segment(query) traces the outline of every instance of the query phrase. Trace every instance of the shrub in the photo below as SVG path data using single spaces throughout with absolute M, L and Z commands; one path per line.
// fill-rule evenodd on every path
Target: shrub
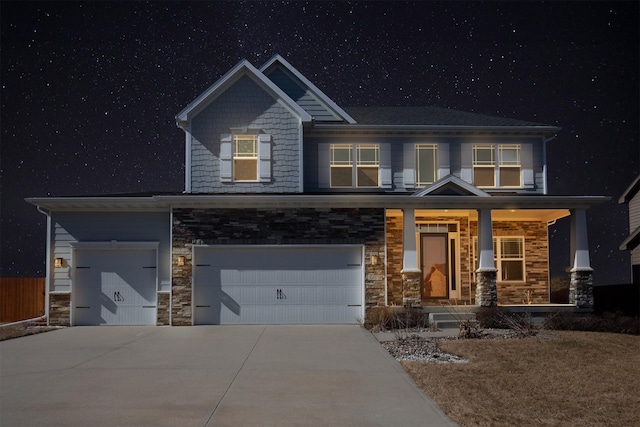
M 408 308 L 392 307 L 373 307 L 367 310 L 366 318 L 363 325 L 367 329 L 376 332 L 381 331 L 414 328 L 429 328 L 428 312 L 427 314 L 420 308 L 406 307 Z
M 550 316 L 545 320 L 544 327 L 548 329 L 559 330 L 569 330 L 598 332 L 619 333 L 635 335 L 640 335 L 640 318 L 627 316 L 619 312 L 612 313 L 608 312 L 601 315 L 587 314 L 567 312 L 559 312 Z

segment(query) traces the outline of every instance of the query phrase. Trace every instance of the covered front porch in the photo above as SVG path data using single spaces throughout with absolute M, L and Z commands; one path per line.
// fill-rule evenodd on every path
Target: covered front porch
M 571 244 L 569 249 L 572 262 L 569 307 L 593 309 L 592 270 L 590 265 L 586 221 L 586 207 L 556 207 L 550 204 L 534 206 L 530 203 L 526 206 L 513 205 L 502 207 L 491 206 L 471 208 L 457 206 L 450 209 L 410 207 L 386 210 L 386 275 L 387 279 L 386 298 L 388 306 L 435 307 L 472 306 L 550 306 L 550 284 L 548 227 L 558 219 L 571 216 Z

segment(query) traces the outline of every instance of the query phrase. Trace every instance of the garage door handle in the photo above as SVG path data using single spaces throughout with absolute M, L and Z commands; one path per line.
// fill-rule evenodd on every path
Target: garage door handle
M 156 306 L 143 306 L 143 308 L 156 308 Z
M 349 304 L 348 307 L 360 307 L 363 305 L 359 304 Z
M 206 308 L 210 307 L 210 305 L 196 305 L 196 308 Z
M 90 306 L 76 306 L 76 309 L 86 309 L 90 308 Z

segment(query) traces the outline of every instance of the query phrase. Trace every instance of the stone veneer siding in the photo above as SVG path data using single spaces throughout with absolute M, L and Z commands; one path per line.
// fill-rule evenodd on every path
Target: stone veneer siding
M 582 270 L 572 270 L 571 275 L 569 293 L 569 303 L 577 306 L 578 308 L 593 309 L 594 305 L 593 284 L 592 276 L 593 272 L 591 269 L 584 269 Z
M 365 309 L 385 305 L 385 209 L 331 208 L 248 209 L 205 209 L 175 208 L 173 212 L 173 263 L 171 321 L 172 325 L 192 325 L 192 248 L 193 244 L 218 245 L 316 245 L 341 244 L 360 244 L 365 246 Z M 177 266 L 177 259 L 180 255 L 185 256 L 185 266 Z M 371 264 L 371 255 L 378 255 L 380 262 L 376 265 Z
M 157 326 L 166 326 L 170 324 L 169 308 L 170 302 L 170 294 L 167 292 L 159 292 L 157 295 Z
M 550 302 L 548 248 L 548 229 L 546 223 L 534 221 L 519 221 L 515 222 L 493 221 L 493 233 L 494 237 L 512 236 L 517 237 L 524 237 L 525 277 L 525 282 L 501 282 L 498 277 L 497 286 L 498 304 L 524 304 L 528 302 L 527 292 L 531 293 L 531 304 L 546 304 Z M 477 221 L 471 221 L 471 235 L 477 238 Z
M 48 323 L 52 326 L 70 326 L 70 321 L 71 293 L 49 293 L 49 318 Z
M 386 232 L 388 265 L 387 270 L 387 292 L 389 305 L 403 305 L 403 282 L 402 278 L 403 256 L 403 221 L 402 216 L 387 216 L 386 221 L 387 227 Z M 470 251 L 469 220 L 465 217 L 449 217 L 445 216 L 429 217 L 416 215 L 416 224 L 437 223 L 457 223 L 459 232 L 460 272 L 460 283 L 461 295 L 460 299 L 464 302 L 470 302 L 475 295 L 475 286 L 472 281 L 471 269 L 472 265 Z

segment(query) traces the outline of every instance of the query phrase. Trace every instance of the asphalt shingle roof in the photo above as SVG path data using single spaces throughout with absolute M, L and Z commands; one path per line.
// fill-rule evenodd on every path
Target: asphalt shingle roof
M 435 126 L 551 126 L 539 123 L 485 115 L 435 107 L 345 107 L 346 112 L 354 118 L 359 125 L 412 125 Z

